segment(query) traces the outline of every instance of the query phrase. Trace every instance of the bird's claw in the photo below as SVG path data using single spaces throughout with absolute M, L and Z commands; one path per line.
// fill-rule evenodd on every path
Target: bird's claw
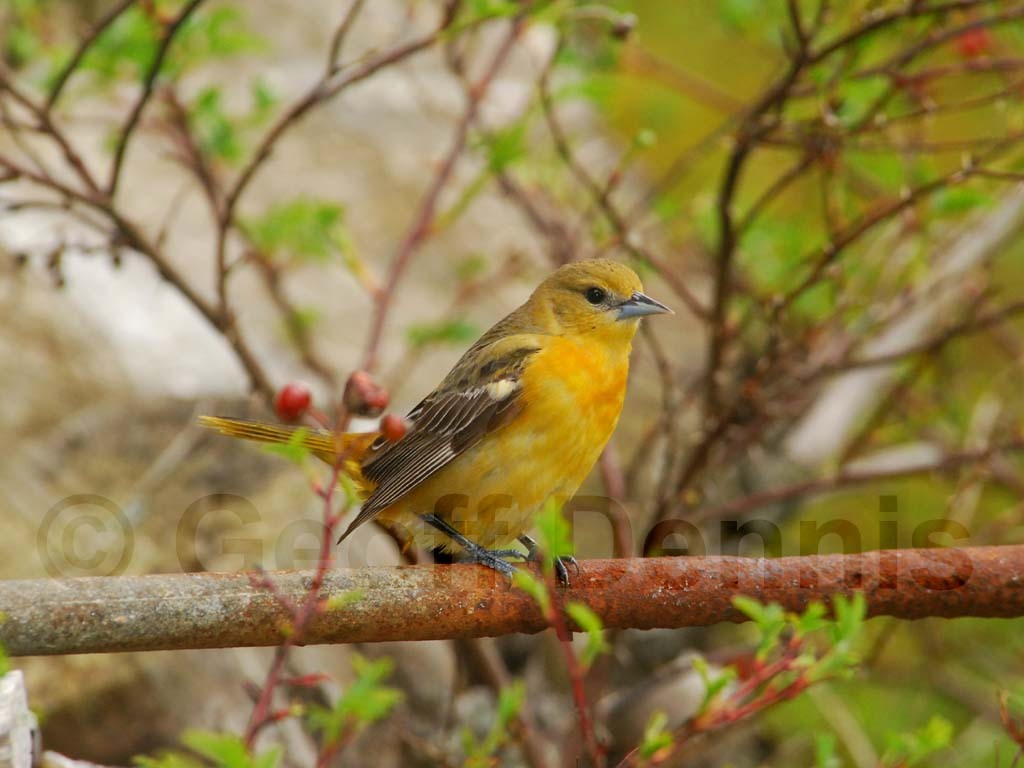
M 569 574 L 567 566 L 572 566 L 577 576 L 580 574 L 580 567 L 577 560 L 572 556 L 559 556 L 554 559 L 554 568 L 557 579 L 560 585 L 567 588 L 570 584 Z
M 469 539 L 446 521 L 433 514 L 426 514 L 421 516 L 424 522 L 442 532 L 463 548 L 464 558 L 470 562 L 482 565 L 503 574 L 511 579 L 515 572 L 515 568 L 504 558 L 509 557 L 523 557 L 522 553 L 517 550 L 490 550 Z
M 506 576 L 511 579 L 515 572 L 515 567 L 505 559 L 508 551 L 496 550 L 489 550 L 482 547 L 472 550 L 466 550 L 467 559 L 471 562 L 479 564 L 492 569 Z
M 427 524 L 444 533 L 462 547 L 466 560 L 489 568 L 505 575 L 511 579 L 515 572 L 515 567 L 505 558 L 514 558 L 528 562 L 543 563 L 543 557 L 537 543 L 528 535 L 521 535 L 518 540 L 528 549 L 525 553 L 519 550 L 509 549 L 491 550 L 469 539 L 447 522 L 432 514 L 426 514 L 421 517 Z M 572 567 L 578 576 L 581 568 L 574 556 L 559 556 L 554 559 L 553 565 L 558 583 L 563 587 L 568 587 L 570 583 L 568 566 Z
M 530 559 L 530 555 L 519 550 L 513 549 L 489 550 L 484 549 L 483 551 L 488 552 L 496 557 L 505 558 L 515 558 L 527 563 Z
M 511 578 L 515 572 L 515 567 L 505 558 L 517 558 L 527 562 L 542 562 L 539 551 L 535 550 L 525 553 L 518 550 L 490 550 L 480 546 L 464 549 L 466 557 L 469 561 L 491 568 Z M 578 576 L 580 572 L 579 562 L 572 556 L 559 556 L 552 561 L 559 586 L 566 587 L 570 586 L 569 567 L 572 567 Z
M 572 566 L 578 576 L 580 572 L 580 567 L 577 560 L 572 555 L 565 555 L 555 558 L 553 564 L 557 580 L 560 586 L 567 588 L 570 584 L 568 566 Z M 518 540 L 528 549 L 526 560 L 532 562 L 543 564 L 543 556 L 537 542 L 527 535 L 521 535 Z

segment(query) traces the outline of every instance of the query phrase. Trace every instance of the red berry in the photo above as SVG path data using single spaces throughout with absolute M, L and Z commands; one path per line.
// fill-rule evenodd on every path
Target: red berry
M 395 414 L 387 414 L 381 420 L 380 425 L 381 431 L 386 440 L 390 442 L 396 442 L 402 439 L 408 431 L 408 422 L 402 417 Z
M 979 27 L 961 33 L 956 39 L 957 50 L 962 58 L 972 59 L 989 53 L 992 46 L 992 37 L 987 27 Z
M 312 396 L 309 387 L 301 382 L 291 382 L 282 388 L 278 393 L 275 399 L 274 405 L 277 416 L 283 421 L 290 422 L 297 421 L 307 410 L 311 404 Z
M 350 413 L 361 416 L 376 416 L 383 412 L 389 402 L 389 396 L 386 390 L 374 381 L 370 374 L 364 371 L 355 371 L 349 378 L 346 384 L 344 396 L 344 402 Z
M 386 390 L 380 387 L 376 387 L 366 395 L 365 400 L 366 405 L 373 411 L 378 412 L 382 411 L 389 403 L 389 396 Z

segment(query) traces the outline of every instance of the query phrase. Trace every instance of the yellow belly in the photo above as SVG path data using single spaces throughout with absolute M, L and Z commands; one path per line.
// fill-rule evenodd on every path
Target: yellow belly
M 614 430 L 622 408 L 628 371 L 628 347 L 612 355 L 602 344 L 570 341 L 558 338 L 535 355 L 522 378 L 524 409 L 515 419 L 484 438 L 380 515 L 382 519 L 405 529 L 418 546 L 452 548 L 450 539 L 424 524 L 417 516 L 432 512 L 447 521 L 472 540 L 488 548 L 504 547 L 531 528 L 533 516 L 551 497 L 560 502 L 568 501 L 586 478 Z

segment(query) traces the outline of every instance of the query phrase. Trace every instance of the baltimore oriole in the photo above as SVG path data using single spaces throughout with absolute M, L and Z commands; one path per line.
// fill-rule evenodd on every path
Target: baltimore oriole
M 408 433 L 392 443 L 379 433 L 350 433 L 339 437 L 328 432 L 310 432 L 303 441 L 314 454 L 333 464 L 338 450 L 344 452 L 344 471 L 352 477 L 364 498 L 361 510 L 339 541 L 374 517 L 406 529 L 414 542 L 426 548 L 461 549 L 467 558 L 509 575 L 513 571 L 507 558 L 525 556 L 514 549 L 500 549 L 518 539 L 534 556 L 536 545 L 527 535 L 533 516 L 551 498 L 570 498 L 590 472 L 618 422 L 625 395 L 631 345 L 641 316 L 672 311 L 643 293 L 641 281 L 632 269 L 603 258 L 564 265 L 543 281 L 524 304 L 493 326 L 466 352 L 438 387 L 408 413 Z M 202 417 L 202 423 L 227 435 L 271 443 L 287 442 L 296 429 L 219 417 Z M 567 580 L 565 565 L 559 562 L 559 578 Z

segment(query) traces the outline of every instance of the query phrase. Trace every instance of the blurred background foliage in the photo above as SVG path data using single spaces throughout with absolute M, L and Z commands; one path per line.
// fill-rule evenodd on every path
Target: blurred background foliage
M 781 531 L 779 555 L 802 552 L 801 522 L 852 521 L 857 539 L 824 536 L 816 551 L 889 547 L 878 521 L 896 520 L 899 546 L 1024 543 L 1024 468 L 1020 463 L 1023 266 L 1019 183 L 1024 172 L 1024 14 L 1018 3 L 961 3 L 941 14 L 907 12 L 942 3 L 622 0 L 614 3 L 539 2 L 528 12 L 532 49 L 468 131 L 461 174 L 441 198 L 382 345 L 381 375 L 399 403 L 413 402 L 466 345 L 560 260 L 601 254 L 627 258 L 681 317 L 639 340 L 633 387 L 614 451 L 587 487 L 626 502 L 635 549 L 657 519 L 679 517 L 702 524 L 710 545 L 758 555 L 772 543 L 722 533 L 719 519 L 767 520 Z M 273 161 L 253 196 L 231 211 L 233 188 L 268 134 L 306 94 L 329 42 L 320 13 L 337 23 L 339 5 L 208 3 L 183 20 L 163 58 L 166 25 L 188 6 L 180 0 L 140 1 L 117 16 L 64 77 L 79 40 L 115 7 L 115 3 L 9 0 L 0 13 L 5 95 L 0 150 L 51 166 L 62 147 L 45 146 L 46 120 L 29 120 L 13 91 L 46 104 L 61 87 L 58 117 L 91 168 L 104 168 L 125 149 L 126 113 L 140 82 L 155 82 L 152 107 L 140 123 L 147 153 L 126 154 L 123 169 L 159 180 L 97 207 L 70 205 L 89 234 L 0 239 L 13 264 L 3 278 L 18 286 L 26 263 L 64 287 L 64 257 L 154 255 L 102 219 L 122 204 L 217 317 L 230 297 L 260 365 L 245 372 L 249 387 L 264 396 L 299 372 L 314 378 L 326 403 L 363 355 L 362 334 L 395 261 L 390 261 L 463 109 L 464 91 L 495 49 L 497 25 L 523 11 L 520 3 L 486 0 L 462 3 L 458 24 L 429 65 L 403 64 L 403 84 L 380 79 L 381 114 L 362 103 L 307 130 L 310 156 Z M 694 765 L 1012 766 L 1017 753 L 1000 714 L 998 692 L 1024 690 L 1022 621 L 868 621 L 858 670 L 685 749 Z M 722 626 L 668 633 L 619 632 L 591 682 L 607 699 L 643 697 L 654 681 L 694 674 L 678 660 L 697 650 L 715 664 L 742 667 L 757 628 Z M 394 36 L 374 37 L 382 28 L 408 35 L 431 27 L 439 4 L 419 1 L 363 9 L 375 18 L 343 65 L 329 60 L 325 85 L 371 59 Z M 522 760 L 507 729 L 522 693 L 509 688 L 490 704 L 495 717 L 458 745 L 436 746 L 454 761 Z M 562 705 L 561 677 L 541 640 L 508 639 L 499 646 L 510 669 Z M 803 62 L 781 98 L 770 96 L 800 52 L 794 8 L 813 54 L 874 19 L 909 13 L 817 60 Z M 259 492 L 269 464 L 258 456 L 256 469 L 194 470 L 194 490 Z M 0 187 L 0 223 L 14 228 L 40 198 L 31 180 L 12 172 Z M 609 555 L 607 523 L 577 516 L 577 554 Z M 189 398 L 243 392 L 242 381 L 199 368 Z M 224 296 L 211 282 L 210 243 L 220 236 L 229 244 L 220 269 L 236 281 Z M 152 462 L 189 418 L 179 405 L 170 423 L 140 453 Z M 379 154 L 355 159 L 332 146 L 336 129 L 355 147 L 379 142 Z M 439 758 L 417 738 L 388 734 L 426 765 Z M 4 427 L 60 423 L 60 414 L 24 417 L 11 410 Z M 933 541 L 914 541 L 915 527 L 935 519 L 952 521 Z M 82 750 L 64 719 L 54 718 L 55 743 Z M 34 387 L 72 367 L 57 360 L 35 369 Z M 177 521 L 147 521 L 153 552 Z M 167 193 L 179 183 L 153 156 L 184 170 L 192 191 Z M 41 316 L 63 312 L 66 302 L 56 290 L 41 299 Z M 723 205 L 729 165 L 746 142 L 736 183 Z M 714 305 L 724 259 L 730 290 L 717 317 Z M 166 747 L 177 735 L 154 731 L 135 746 Z M 451 684 L 471 690 L 481 675 L 470 665 Z M 189 353 L 178 346 L 163 355 L 188 368 Z M 441 93 L 435 102 L 413 98 L 403 88 Z M 174 568 L 157 554 L 137 570 Z M 682 704 L 668 716 L 673 728 L 693 710 Z M 283 23 L 293 11 L 297 30 L 277 41 Z M 724 339 L 719 358 L 707 357 L 716 331 Z M 135 404 L 159 401 L 146 393 L 134 387 Z M 197 216 L 191 201 L 204 198 L 210 210 Z M 227 320 L 213 330 L 229 336 L 238 329 Z M 691 294 L 704 317 L 685 311 Z M 861 365 L 880 354 L 886 365 Z

